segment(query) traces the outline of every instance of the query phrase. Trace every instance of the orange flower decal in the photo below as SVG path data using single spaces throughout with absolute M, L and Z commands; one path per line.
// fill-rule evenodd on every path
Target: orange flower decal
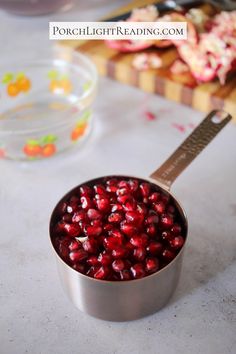
M 48 74 L 48 78 L 50 79 L 49 88 L 50 92 L 58 94 L 69 94 L 72 90 L 72 84 L 70 80 L 67 75 L 60 73 L 56 70 L 51 70 Z
M 26 144 L 24 145 L 23 150 L 24 154 L 30 159 L 34 159 L 42 157 L 49 157 L 55 154 L 56 152 L 56 147 L 55 142 L 58 138 L 54 135 L 47 135 L 37 140 L 28 140 Z
M 75 142 L 81 137 L 84 135 L 87 129 L 88 125 L 88 121 L 91 115 L 91 111 L 87 110 L 89 111 L 85 111 L 80 119 L 79 119 L 71 133 L 71 139 L 74 143 Z
M 9 97 L 14 97 L 18 96 L 21 92 L 26 93 L 31 89 L 31 82 L 29 78 L 23 73 L 22 72 L 15 75 L 12 73 L 6 73 L 3 78 L 2 81 L 2 83 L 6 85 L 6 91 Z

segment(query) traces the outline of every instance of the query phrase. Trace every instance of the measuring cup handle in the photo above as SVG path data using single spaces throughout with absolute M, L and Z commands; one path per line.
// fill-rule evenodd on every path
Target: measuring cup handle
M 149 176 L 154 179 L 166 189 L 169 190 L 171 186 L 174 181 L 181 173 L 194 159 L 210 142 L 222 129 L 231 119 L 233 117 L 228 113 L 221 110 L 214 110 L 207 115 L 207 116 L 194 130 L 189 136 L 169 158 L 155 171 Z

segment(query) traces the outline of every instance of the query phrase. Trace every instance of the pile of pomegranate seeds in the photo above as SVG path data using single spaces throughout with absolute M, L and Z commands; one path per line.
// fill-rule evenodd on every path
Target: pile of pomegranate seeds
M 75 189 L 58 204 L 53 214 L 51 226 L 52 239 L 56 250 L 62 259 L 69 265 L 79 272 L 96 279 L 109 280 L 129 280 L 141 278 L 156 272 L 173 260 L 184 244 L 186 231 L 180 215 L 172 199 L 155 185 L 142 180 L 120 177 L 112 177 L 104 179 L 98 179 Z

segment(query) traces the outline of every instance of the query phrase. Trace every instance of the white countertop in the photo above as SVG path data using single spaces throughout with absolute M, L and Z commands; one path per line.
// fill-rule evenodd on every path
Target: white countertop
M 101 79 L 99 94 L 96 101 L 95 129 L 88 143 L 81 151 L 69 152 L 46 161 L 27 164 L 0 160 L 0 219 L 1 223 L 0 242 L 0 354 L 144 354 L 190 354 L 232 354 L 236 352 L 236 145 L 236 125 L 229 124 L 174 184 L 173 191 L 182 202 L 188 214 L 190 229 L 181 278 L 176 292 L 168 305 L 158 313 L 137 321 L 122 323 L 106 322 L 89 317 L 74 308 L 62 291 L 48 237 L 48 221 L 53 207 L 60 197 L 69 189 L 87 179 L 97 176 L 116 173 L 147 176 L 172 152 L 191 131 L 191 124 L 196 124 L 203 118 L 203 114 L 181 105 L 170 102 L 158 96 L 149 96 L 148 107 L 158 115 L 155 121 L 146 121 L 140 108 L 147 95 L 138 90 L 106 79 Z M 39 49 L 43 52 L 48 45 L 48 20 L 64 20 L 96 19 L 127 1 L 94 1 L 85 2 L 64 14 L 32 18 L 17 17 L 0 11 L 0 31 L 1 61 L 15 55 L 20 56 L 23 51 Z M 186 130 L 183 134 L 172 123 L 183 124 Z

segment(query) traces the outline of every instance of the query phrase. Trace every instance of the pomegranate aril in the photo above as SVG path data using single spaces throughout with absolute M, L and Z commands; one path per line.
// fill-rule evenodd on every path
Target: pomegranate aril
M 92 200 L 88 197 L 87 196 L 83 196 L 82 198 L 81 196 L 81 205 L 84 210 L 89 210 L 87 209 L 92 208 L 93 204 Z
M 88 271 L 87 270 L 86 275 L 93 278 L 95 273 L 98 271 L 99 267 L 100 266 L 94 266 L 90 267 Z
M 118 212 L 113 212 L 115 213 L 111 213 L 108 217 L 108 222 L 113 223 L 119 223 L 123 220 L 123 216 L 122 214 Z
M 158 224 L 159 222 L 159 216 L 157 215 L 148 215 L 150 216 L 146 217 L 145 222 L 147 224 Z
M 72 268 L 79 272 L 83 274 L 85 274 L 86 270 L 86 268 L 85 264 L 78 263 L 76 264 L 75 264 L 71 267 L 74 267 Z
M 122 205 L 120 204 L 114 204 L 113 206 L 112 204 L 111 212 L 113 212 L 122 211 L 123 209 Z
M 130 189 L 132 192 L 136 192 L 138 190 L 139 184 L 138 180 L 132 179 L 128 181 L 130 188 Z
M 104 225 L 103 228 L 105 232 L 108 232 L 114 228 L 114 225 L 113 225 L 109 223 L 108 223 Z
M 136 259 L 138 261 L 142 261 L 144 260 L 146 255 L 146 251 L 144 247 L 137 247 L 139 248 L 135 248 L 133 252 L 133 256 L 135 260 Z
M 162 214 L 165 210 L 165 205 L 163 201 L 160 201 L 153 204 L 154 211 L 155 210 L 158 214 Z
M 91 220 L 101 219 L 102 217 L 101 211 L 100 213 L 98 210 L 94 209 L 90 208 L 92 209 L 88 209 L 87 214 L 88 218 Z
M 166 209 L 167 214 L 169 214 L 174 215 L 176 211 L 175 207 L 172 205 L 168 205 Z
M 164 204 L 166 205 L 169 201 L 169 196 L 164 194 L 163 193 L 161 198 Z
M 152 193 L 149 197 L 149 201 L 153 203 L 159 201 L 161 197 L 161 194 L 159 192 L 156 192 Z
M 78 205 L 80 201 L 79 197 L 78 197 L 74 195 L 70 198 L 69 202 L 72 204 L 77 204 Z
M 128 212 L 129 211 L 135 211 L 137 206 L 137 203 L 133 197 L 128 198 L 126 201 L 125 201 L 123 205 L 123 209 Z
M 170 231 L 163 231 L 161 235 L 162 239 L 166 241 L 170 241 L 173 237 L 173 236 Z
M 114 193 L 115 195 L 118 189 L 118 187 L 114 185 L 111 185 L 106 187 L 106 191 L 109 193 Z
M 125 264 L 123 260 L 121 259 L 117 259 L 113 261 L 112 266 L 113 270 L 116 272 L 122 272 L 120 271 L 124 270 L 125 266 Z
M 158 259 L 153 257 L 150 257 L 145 260 L 145 268 L 146 272 L 151 273 L 152 273 L 156 272 L 159 268 L 159 263 Z
M 157 229 L 155 224 L 151 224 L 146 227 L 146 232 L 149 236 L 153 238 L 154 237 L 157 235 Z
M 99 236 L 102 232 L 102 227 L 98 226 L 85 226 L 83 232 L 84 230 L 85 235 L 89 237 L 95 237 Z
M 117 186 L 118 184 L 118 180 L 115 178 L 111 178 L 107 180 L 106 183 L 108 186 L 115 186 L 113 185 Z
M 100 184 L 96 185 L 93 187 L 96 194 L 102 195 L 107 194 L 106 191 L 106 190 L 104 186 Z
M 117 201 L 122 204 L 123 204 L 132 197 L 128 194 L 124 194 L 126 195 L 120 195 L 117 197 Z
M 139 203 L 137 206 L 137 211 L 144 216 L 147 214 L 148 210 L 146 205 L 142 203 Z
M 59 246 L 58 250 L 59 254 L 62 258 L 62 259 L 67 260 L 67 259 L 69 255 L 69 251 L 68 246 L 62 243 Z
M 98 256 L 92 255 L 87 259 L 86 263 L 90 266 L 95 266 L 99 265 L 100 262 L 99 261 L 97 257 Z
M 71 223 L 72 222 L 72 218 L 71 214 L 65 214 L 62 216 L 62 220 L 66 223 Z
M 113 260 L 113 259 L 110 253 L 105 252 L 100 254 L 99 253 L 98 260 L 102 265 L 107 266 L 111 264 Z
M 124 241 L 124 236 L 118 229 L 114 229 L 114 228 L 110 230 L 109 233 L 110 236 L 115 236 L 113 237 L 119 238 L 121 243 Z
M 122 245 L 122 241 L 117 237 L 113 237 L 111 236 L 109 237 L 105 237 L 103 243 L 103 244 L 105 248 L 105 249 L 112 250 Z
M 163 246 L 161 242 L 153 241 L 151 242 L 150 242 L 148 246 L 146 248 L 147 252 L 152 255 L 157 255 L 161 254 L 162 250 L 163 250 Z
M 82 244 L 84 250 L 89 253 L 95 254 L 97 252 L 98 248 L 98 244 L 96 240 L 94 239 L 87 239 L 89 240 L 85 240 Z
M 131 280 L 132 277 L 131 276 L 130 271 L 126 269 L 126 270 L 121 271 L 119 274 L 121 280 Z
M 115 259 L 122 258 L 126 258 L 128 256 L 128 252 L 127 249 L 126 249 L 123 247 L 118 247 L 112 250 L 112 255 Z
M 81 186 L 80 189 L 80 194 L 81 196 L 85 196 L 88 197 L 92 195 L 92 189 L 89 187 L 85 185 L 83 186 Z
M 144 182 L 140 184 L 140 190 L 143 197 L 148 197 L 150 193 L 151 187 L 149 183 Z
M 87 257 L 88 259 L 88 254 L 85 250 L 81 248 L 82 249 L 80 249 L 73 251 L 70 252 L 69 256 L 72 262 L 81 262 L 85 260 Z
M 176 235 L 180 234 L 182 229 L 180 225 L 176 223 L 175 223 L 171 229 L 171 232 L 174 234 L 178 234 Z
M 105 212 L 109 211 L 110 207 L 110 203 L 108 198 L 100 198 L 102 199 L 98 199 L 96 203 L 97 203 L 97 207 L 100 211 Z
M 144 277 L 146 274 L 144 267 L 141 263 L 136 263 L 138 264 L 134 264 L 130 269 L 134 279 L 136 279 Z
M 142 222 L 141 214 L 136 211 L 127 211 L 125 215 L 125 217 L 127 221 L 128 222 L 138 224 L 141 222 Z
M 80 210 L 80 211 L 75 212 L 72 217 L 72 222 L 74 223 L 78 223 L 80 221 L 87 220 L 87 215 L 85 211 L 84 210 Z
M 93 226 L 97 226 L 102 227 L 103 225 L 102 221 L 97 219 L 92 221 L 91 222 L 92 227 Z
M 171 228 L 173 225 L 173 217 L 169 214 L 162 214 L 161 217 L 160 221 L 162 226 L 166 228 Z
M 67 235 L 69 235 L 71 237 L 76 237 L 80 235 L 81 231 L 79 225 L 74 224 L 64 223 L 64 230 L 66 231 Z
M 72 240 L 69 245 L 68 247 L 70 251 L 73 251 L 78 249 L 81 248 L 81 244 L 80 242 L 76 240 Z
M 131 237 L 130 242 L 134 247 L 145 247 L 147 245 L 148 241 L 148 236 L 145 234 L 143 234 L 139 236 L 135 236 Z
M 63 215 L 66 211 L 67 207 L 67 203 L 65 202 L 60 202 L 57 207 L 57 211 L 56 209 L 57 215 Z
M 171 241 L 170 239 L 170 244 L 172 248 L 177 249 L 183 248 L 182 247 L 184 243 L 184 238 L 181 236 L 175 236 Z
M 175 253 L 172 251 L 168 249 L 166 249 L 162 252 L 162 256 L 164 260 L 169 262 L 175 258 Z
M 137 232 L 137 228 L 134 225 L 130 224 L 126 221 L 122 221 L 120 225 L 120 228 L 123 233 L 129 237 L 130 237 Z
M 109 276 L 110 272 L 110 269 L 108 267 L 104 266 L 100 267 L 94 274 L 94 278 L 97 279 L 105 279 Z
M 118 185 L 119 189 L 126 188 L 129 192 L 130 188 L 130 185 L 128 181 L 122 180 L 119 182 L 118 181 Z

